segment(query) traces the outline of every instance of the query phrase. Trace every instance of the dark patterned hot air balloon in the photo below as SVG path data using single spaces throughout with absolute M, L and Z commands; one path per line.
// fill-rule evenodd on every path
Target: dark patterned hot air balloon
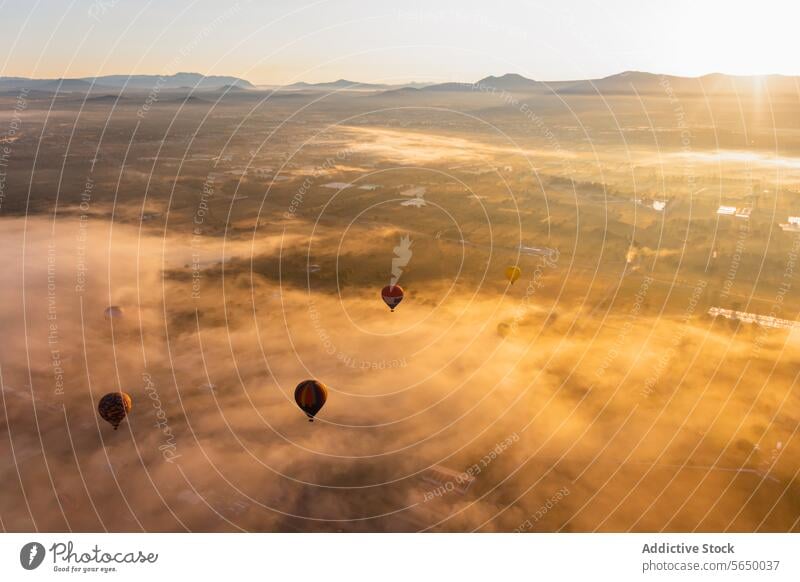
M 113 305 L 108 307 L 104 310 L 104 317 L 106 320 L 115 319 L 120 319 L 124 317 L 124 313 L 123 308 L 117 305 Z
M 393 312 L 395 308 L 402 300 L 404 296 L 404 290 L 398 285 L 386 285 L 381 292 L 381 296 L 383 300 L 391 310 Z
M 101 417 L 112 425 L 115 431 L 132 408 L 132 401 L 130 396 L 123 392 L 114 392 L 105 395 L 100 400 L 98 406 L 98 410 Z
M 297 404 L 306 414 L 309 418 L 309 422 L 313 422 L 315 416 L 321 409 L 324 405 L 327 399 L 327 389 L 325 385 L 318 381 L 314 380 L 306 380 L 297 385 L 295 392 L 295 400 Z

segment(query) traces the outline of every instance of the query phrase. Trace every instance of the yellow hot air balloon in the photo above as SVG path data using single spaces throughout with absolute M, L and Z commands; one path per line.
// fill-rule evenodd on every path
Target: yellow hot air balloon
M 506 338 L 511 334 L 513 328 L 509 323 L 505 322 L 500 322 L 497 327 L 497 332 L 501 337 Z
M 516 266 L 508 266 L 505 270 L 505 276 L 512 284 L 516 282 L 520 277 L 522 272 L 520 268 Z

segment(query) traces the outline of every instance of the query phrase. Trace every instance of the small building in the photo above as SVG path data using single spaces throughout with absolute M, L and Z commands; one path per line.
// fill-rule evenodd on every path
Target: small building
M 426 206 L 426 201 L 422 198 L 413 198 L 409 200 L 400 203 L 401 206 L 405 206 L 422 207 Z
M 716 307 L 712 307 L 708 309 L 708 314 L 714 317 L 722 317 L 727 319 L 740 321 L 744 323 L 754 323 L 764 328 L 783 329 L 796 329 L 800 328 L 800 322 L 780 318 L 733 310 Z
M 732 216 L 736 214 L 736 207 L 732 206 L 728 206 L 720 205 L 717 211 L 717 214 L 720 215 Z
M 426 187 L 422 186 L 414 187 L 400 192 L 400 195 L 408 197 L 415 197 L 419 198 L 423 197 L 426 192 Z

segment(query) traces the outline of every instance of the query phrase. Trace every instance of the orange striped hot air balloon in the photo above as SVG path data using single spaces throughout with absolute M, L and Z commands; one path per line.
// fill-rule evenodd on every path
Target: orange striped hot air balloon
M 98 411 L 101 417 L 112 425 L 115 431 L 132 408 L 132 400 L 130 396 L 123 392 L 114 392 L 104 395 L 100 400 L 98 406 Z
M 306 380 L 297 385 L 295 392 L 295 400 L 298 406 L 305 412 L 309 419 L 309 422 L 313 422 L 315 416 L 323 407 L 327 399 L 327 387 L 319 381 L 313 380 Z

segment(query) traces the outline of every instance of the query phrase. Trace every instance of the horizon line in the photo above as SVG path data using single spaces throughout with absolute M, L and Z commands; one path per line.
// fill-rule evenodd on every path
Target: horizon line
M 253 81 L 247 78 L 233 74 L 217 73 L 208 74 L 185 70 L 168 73 L 109 73 L 80 76 L 33 77 L 21 75 L 0 75 L 0 80 L 7 79 L 23 79 L 37 81 L 56 81 L 98 79 L 106 77 L 172 77 L 183 74 L 201 76 L 205 78 L 218 77 L 229 77 L 236 80 L 245 81 L 255 86 L 283 87 L 300 84 L 318 85 L 347 82 L 357 85 L 408 85 L 412 84 L 429 85 L 448 83 L 459 83 L 471 85 L 491 77 L 496 78 L 502 78 L 508 76 L 519 76 L 526 80 L 544 83 L 557 83 L 601 80 L 628 74 L 643 74 L 664 77 L 691 79 L 700 79 L 705 77 L 720 76 L 735 78 L 761 78 L 774 77 L 791 78 L 800 77 L 800 74 L 764 73 L 737 74 L 714 71 L 698 75 L 682 75 L 670 73 L 661 73 L 643 70 L 630 69 L 598 77 L 553 79 L 549 80 L 536 79 L 517 72 L 507 72 L 500 74 L 488 74 L 475 81 L 462 81 L 445 78 L 423 81 L 418 79 L 402 80 L 353 80 L 346 77 L 324 81 L 314 81 L 296 80 L 289 82 L 281 83 L 269 81 Z

